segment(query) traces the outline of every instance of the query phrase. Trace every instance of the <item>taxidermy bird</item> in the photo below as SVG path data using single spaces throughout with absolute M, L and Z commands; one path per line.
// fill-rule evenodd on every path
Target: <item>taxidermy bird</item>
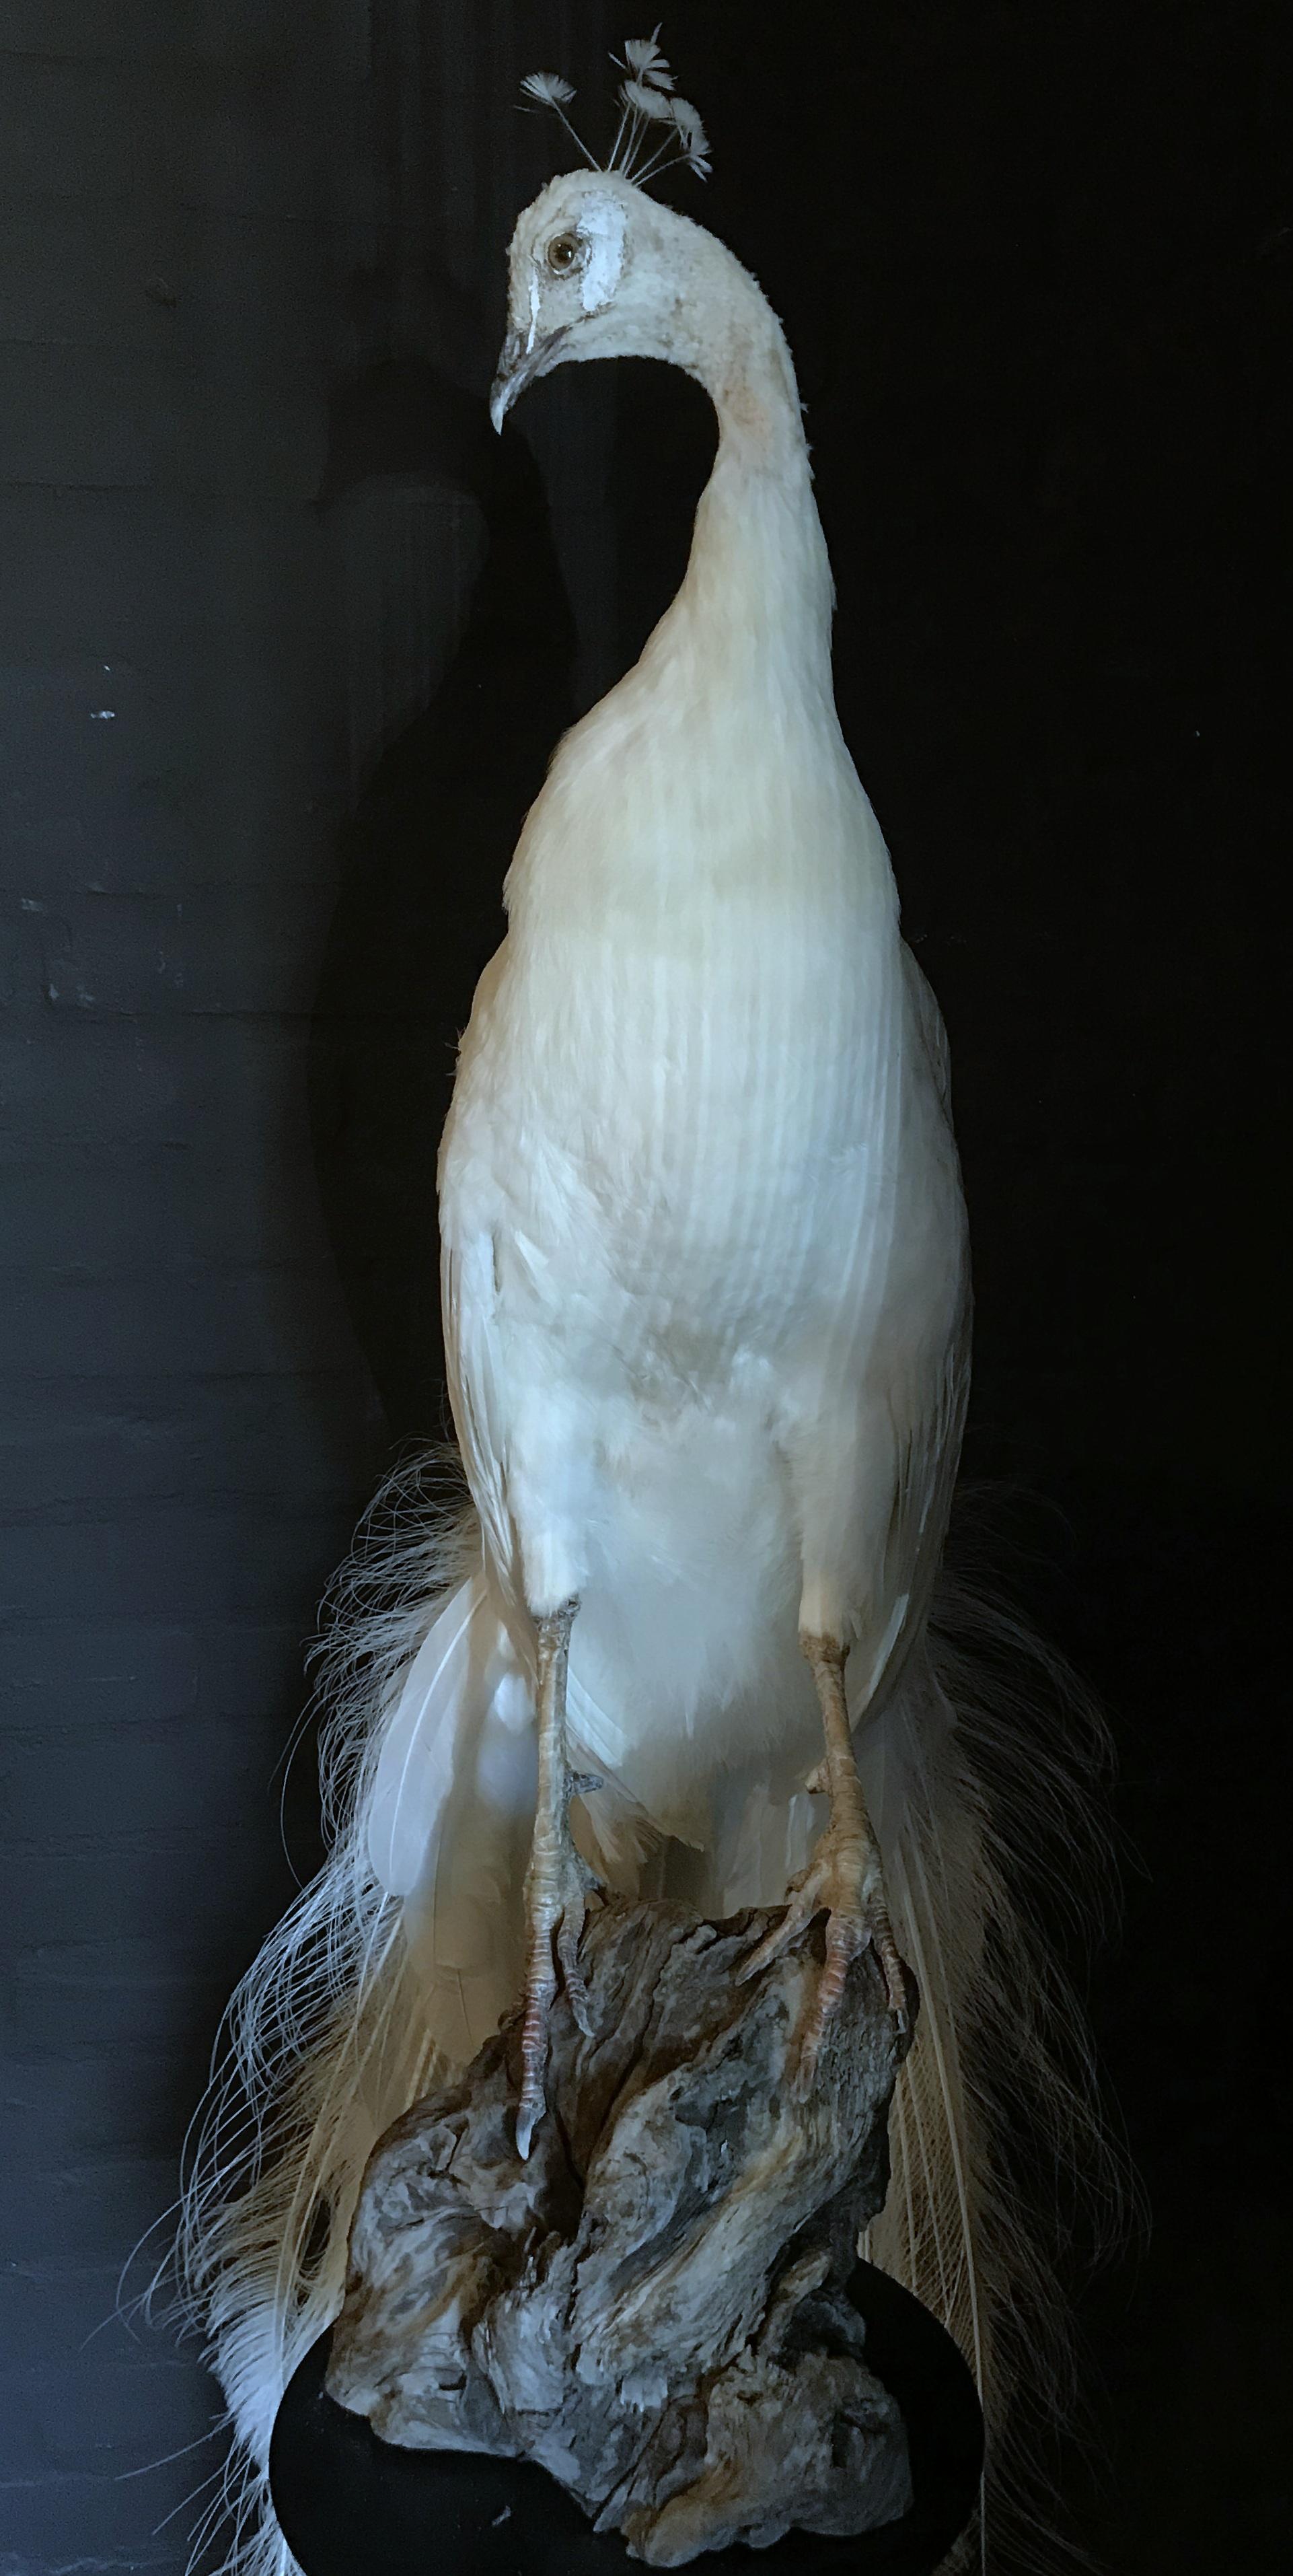
M 446 2062 L 463 2064 L 523 1998 L 516 2143 L 523 2156 L 544 2114 L 548 2024 L 560 1982 L 581 2014 L 580 1936 L 596 1882 L 624 1892 L 675 1890 L 714 1918 L 748 1905 L 786 1906 L 747 1974 L 824 1916 L 826 1957 L 798 2042 L 799 2082 L 811 2087 L 850 1962 L 868 1952 L 898 2020 L 919 1988 L 919 2023 L 893 2106 L 893 2186 L 868 2244 L 958 2335 L 999 2413 L 1016 2315 L 1040 2376 L 1045 2279 L 998 2156 L 1016 2096 L 1071 2133 L 1085 2118 L 1083 2086 L 1045 2055 L 1066 1994 L 1008 1897 L 1001 1859 L 1023 1860 L 1030 1801 L 1054 1822 L 1068 1793 L 1062 1758 L 1032 1717 L 957 1698 L 936 1633 L 935 1593 L 966 1405 L 970 1301 L 966 1227 L 939 1011 L 901 935 L 890 858 L 840 731 L 831 682 L 832 584 L 787 338 L 754 279 L 710 232 L 647 195 L 642 182 L 671 156 L 704 174 L 706 140 L 652 38 L 629 46 L 613 154 L 552 181 L 520 218 L 510 250 L 507 334 L 490 407 L 498 428 L 528 385 L 558 365 L 642 355 L 685 369 L 711 396 L 720 435 L 682 586 L 633 668 L 559 743 L 506 877 L 507 935 L 477 987 L 439 1160 L 449 1391 L 471 1509 L 446 1528 L 396 1509 L 386 1543 L 369 1534 L 342 1589 L 324 1753 L 331 1860 L 256 1962 L 230 2010 L 231 2057 L 197 2144 L 181 2252 L 254 2487 L 284 2382 L 341 2302 L 348 2223 L 370 2147 Z M 570 87 L 550 73 L 525 86 L 564 118 Z

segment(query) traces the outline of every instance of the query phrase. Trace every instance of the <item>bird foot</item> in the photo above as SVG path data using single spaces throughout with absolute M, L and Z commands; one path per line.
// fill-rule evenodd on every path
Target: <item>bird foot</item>
M 805 2095 L 812 2087 L 825 2037 L 843 1997 L 849 1964 L 870 1948 L 883 1977 L 888 2003 L 900 2033 L 910 2026 L 906 1978 L 890 1925 L 878 1853 L 862 1825 L 836 1814 L 825 1827 L 808 1867 L 791 1883 L 784 1914 L 745 1961 L 738 1974 L 741 1982 L 750 1980 L 789 1949 L 822 1911 L 828 1914 L 825 1964 L 791 2046 L 796 2091 Z
M 564 1982 L 573 2017 L 584 2036 L 593 2036 L 588 1995 L 578 1956 L 591 1895 L 603 1893 L 601 1882 L 576 1848 L 564 1816 L 559 1828 L 545 1850 L 538 1834 L 526 1881 L 527 1963 L 521 2042 L 521 2083 L 516 2116 L 516 2146 L 522 2161 L 528 2158 L 533 2134 L 547 2107 L 544 2083 L 548 2054 L 552 2010 L 560 1980 Z M 567 1781 L 567 1796 L 581 1792 L 583 1780 Z

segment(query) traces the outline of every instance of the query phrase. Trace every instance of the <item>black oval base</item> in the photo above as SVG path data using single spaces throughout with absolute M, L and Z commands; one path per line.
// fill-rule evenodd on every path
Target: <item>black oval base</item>
M 331 2335 L 313 2345 L 286 2391 L 275 2423 L 269 2476 L 277 2520 L 305 2576 L 411 2576 L 625 2576 L 637 2565 L 617 2534 L 597 2535 L 573 2497 L 535 2465 L 474 2453 L 404 2449 L 381 2441 L 366 2421 L 337 2405 L 323 2390 Z M 848 2288 L 867 2325 L 866 2361 L 897 2400 L 907 2429 L 914 2502 L 902 2520 L 861 2538 L 831 2539 L 793 2531 L 768 2549 L 731 2548 L 703 2555 L 699 2569 L 788 2576 L 932 2576 L 973 2512 L 982 2468 L 983 2420 L 971 2373 L 951 2338 L 922 2304 L 885 2274 L 860 2263 Z

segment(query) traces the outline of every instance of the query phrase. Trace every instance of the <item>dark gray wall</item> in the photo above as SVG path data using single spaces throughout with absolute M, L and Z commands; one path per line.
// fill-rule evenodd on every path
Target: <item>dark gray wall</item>
M 0 2205 L 0 2550 L 12 2569 L 182 2565 L 188 2516 L 168 2517 L 215 2464 L 211 2447 L 149 2471 L 205 2430 L 213 2391 L 194 2361 L 111 2320 L 122 2262 L 172 2198 L 180 2142 L 224 1995 L 293 1885 L 278 1833 L 276 1767 L 302 1698 L 301 1640 L 391 1438 L 342 1290 L 312 1150 L 309 1077 L 327 939 L 346 865 L 344 832 L 385 745 L 431 697 L 460 640 L 489 537 L 475 452 L 460 472 L 449 436 L 417 438 L 419 411 L 480 405 L 500 330 L 503 244 L 534 175 L 514 83 L 547 49 L 601 46 L 597 8 L 521 12 L 469 0 L 2 0 L 0 7 L 0 632 L 3 638 L 2 1087 L 3 1653 L 7 1732 L 0 1800 L 6 2174 Z M 594 649 L 610 563 L 591 524 L 570 544 L 598 435 L 598 406 L 547 411 L 554 526 Z M 452 972 L 460 1017 L 497 923 L 497 867 Z M 415 369 L 412 442 L 393 441 L 380 385 L 392 361 Z M 308 1752 L 288 1815 L 296 1864 L 313 1861 Z M 398 1432 L 438 1428 L 413 1389 Z M 447 1066 L 453 1019 L 433 1033 Z

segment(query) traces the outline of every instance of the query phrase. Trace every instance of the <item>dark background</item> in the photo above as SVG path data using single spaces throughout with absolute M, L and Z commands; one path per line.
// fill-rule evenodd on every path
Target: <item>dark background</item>
M 523 70 L 564 68 L 603 150 L 618 16 L 582 0 L 0 0 L 0 626 L 3 630 L 3 1643 L 8 1730 L 0 1799 L 0 1933 L 6 1955 L 0 2561 L 11 2573 L 183 2566 L 186 2498 L 215 2460 L 199 2446 L 209 2393 L 194 2359 L 111 2317 L 121 2263 L 165 2202 L 221 2001 L 291 1889 L 278 1808 L 313 1604 L 394 1444 L 441 1430 L 431 1172 L 456 1035 L 497 930 L 502 869 L 555 735 L 628 661 L 677 580 L 713 434 L 696 388 L 649 366 L 564 370 L 493 441 L 482 404 L 502 326 L 502 255 L 517 209 L 567 156 L 555 125 L 512 111 Z M 843 722 L 893 850 L 908 926 L 949 1021 L 980 1298 L 970 1471 L 1018 1487 L 1024 1597 L 1104 1693 L 1121 1745 L 1127 1928 L 1093 1988 L 1100 2040 L 1155 2212 L 1152 2234 L 1087 2296 L 1088 2382 L 1109 2460 L 1065 2470 L 1072 2529 L 1120 2576 L 1274 2570 L 1289 2544 L 1287 2185 L 1278 2170 L 1289 1895 L 1277 1371 L 1284 1337 L 1272 1266 L 1287 680 L 1282 651 L 1289 450 L 1279 377 L 1292 253 L 1287 9 L 1255 0 L 877 0 L 858 10 L 676 4 L 664 40 L 713 133 L 714 180 L 667 182 L 761 276 L 795 348 L 838 585 L 837 678 Z M 308 1758 L 287 1782 L 287 1841 L 301 1871 L 314 1851 Z

